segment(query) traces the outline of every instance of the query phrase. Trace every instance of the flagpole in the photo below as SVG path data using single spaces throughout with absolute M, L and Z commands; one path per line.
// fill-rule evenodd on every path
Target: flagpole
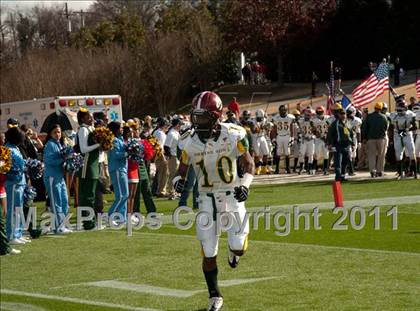
M 388 100 L 389 112 L 391 112 L 391 85 L 390 68 L 390 55 L 388 55 L 388 79 L 389 83 L 388 92 Z M 394 70 L 394 75 L 395 73 L 395 68 Z

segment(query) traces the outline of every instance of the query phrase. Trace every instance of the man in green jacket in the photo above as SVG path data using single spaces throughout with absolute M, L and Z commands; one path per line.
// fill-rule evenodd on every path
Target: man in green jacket
M 342 108 L 337 111 L 335 120 L 329 127 L 327 135 L 327 141 L 329 150 L 333 152 L 335 172 L 335 181 L 346 181 L 345 176 L 346 168 L 349 163 L 350 159 L 351 151 L 351 147 L 353 144 L 352 138 L 353 136 L 352 131 L 346 126 L 345 121 L 346 117 L 346 113 Z

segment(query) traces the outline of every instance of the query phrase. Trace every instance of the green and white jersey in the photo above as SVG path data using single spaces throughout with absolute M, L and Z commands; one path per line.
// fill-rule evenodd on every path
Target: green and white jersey
M 196 134 L 192 134 L 186 138 L 182 152 L 181 158 L 181 162 L 186 165 L 192 165 L 198 180 L 199 192 L 205 193 L 209 193 L 221 191 L 233 191 L 234 187 L 239 186 L 240 182 L 237 172 L 237 158 L 248 151 L 248 142 L 245 129 L 240 126 L 229 123 L 221 123 L 220 135 L 215 139 L 210 139 L 204 144 Z

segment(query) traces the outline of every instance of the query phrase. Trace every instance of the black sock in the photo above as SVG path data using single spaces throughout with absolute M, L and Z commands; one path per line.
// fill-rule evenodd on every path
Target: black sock
M 306 171 L 309 169 L 308 166 L 308 159 L 309 158 L 305 157 L 304 162 L 304 167 Z
M 416 167 L 416 160 L 412 160 L 411 163 L 410 170 L 413 174 L 417 174 Z
M 314 159 L 313 162 L 313 166 L 312 166 L 315 171 L 316 171 L 318 167 L 318 163 L 316 159 Z
M 285 159 L 285 163 L 286 171 L 289 172 L 290 170 L 290 160 L 289 156 L 286 156 Z
M 279 170 L 280 157 L 278 156 L 277 155 L 274 159 L 275 171 L 278 172 Z
M 399 175 L 402 175 L 403 166 L 402 161 L 397 161 L 397 171 Z
M 328 159 L 324 159 L 323 164 L 323 171 L 328 171 Z
M 203 271 L 206 281 L 209 293 L 210 298 L 213 297 L 220 297 L 222 296 L 218 287 L 218 282 L 217 277 L 218 273 L 218 269 L 217 266 L 214 270 L 210 271 Z
M 298 162 L 298 158 L 294 158 L 294 163 L 293 170 L 296 171 L 297 166 Z

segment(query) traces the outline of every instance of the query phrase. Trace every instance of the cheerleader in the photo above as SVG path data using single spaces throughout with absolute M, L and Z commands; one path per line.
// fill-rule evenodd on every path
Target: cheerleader
M 107 214 L 111 217 L 114 212 L 120 213 L 123 217 L 123 221 L 126 222 L 127 202 L 129 194 L 128 186 L 127 167 L 127 155 L 125 149 L 125 145 L 123 140 L 121 124 L 114 121 L 108 124 L 108 128 L 111 130 L 115 137 L 113 143 L 113 148 L 108 153 L 108 168 L 112 183 L 115 196 L 115 199 Z M 112 221 L 113 225 L 118 225 L 118 221 Z
M 6 175 L 1 173 L 0 174 L 0 255 L 14 254 L 13 255 L 21 253 L 21 251 L 10 247 L 9 242 L 6 235 L 5 226 L 5 219 L 7 212 L 7 210 L 6 187 L 5 189 Z M 5 142 L 5 138 L 3 133 L 0 133 L 0 146 L 3 146 Z M 5 159 L 0 159 L 0 161 L 3 160 Z M 4 161 L 2 164 L 5 165 Z
M 24 172 L 25 166 L 25 161 L 18 147 L 24 141 L 25 137 L 24 133 L 16 127 L 10 127 L 5 134 L 7 143 L 6 146 L 11 150 L 12 166 L 10 170 L 6 175 L 6 186 L 7 206 L 6 229 L 6 234 L 11 244 L 24 244 L 30 241 L 30 240 L 23 238 L 23 224 L 20 217 L 23 212 L 22 210 L 23 206 L 23 197 L 26 181 Z
M 66 234 L 72 232 L 72 230 L 65 227 L 63 221 L 68 213 L 68 196 L 67 189 L 64 177 L 64 171 L 63 167 L 64 159 L 61 154 L 62 146 L 61 142 L 62 136 L 61 128 L 57 123 L 48 131 L 46 140 L 47 142 L 44 149 L 44 162 L 45 166 L 44 179 L 44 184 L 46 188 L 50 202 L 50 209 L 54 216 L 54 223 L 52 226 L 57 234 Z
M 133 225 L 138 223 L 138 219 L 133 215 L 133 211 L 134 201 L 139 181 L 139 177 L 138 170 L 139 164 L 134 160 L 128 158 L 128 175 L 129 197 L 127 203 L 128 214 L 131 215 L 131 221 Z M 123 135 L 126 142 L 131 138 L 139 139 L 139 131 L 138 124 L 132 120 L 128 120 L 126 125 L 129 125 L 124 127 Z

